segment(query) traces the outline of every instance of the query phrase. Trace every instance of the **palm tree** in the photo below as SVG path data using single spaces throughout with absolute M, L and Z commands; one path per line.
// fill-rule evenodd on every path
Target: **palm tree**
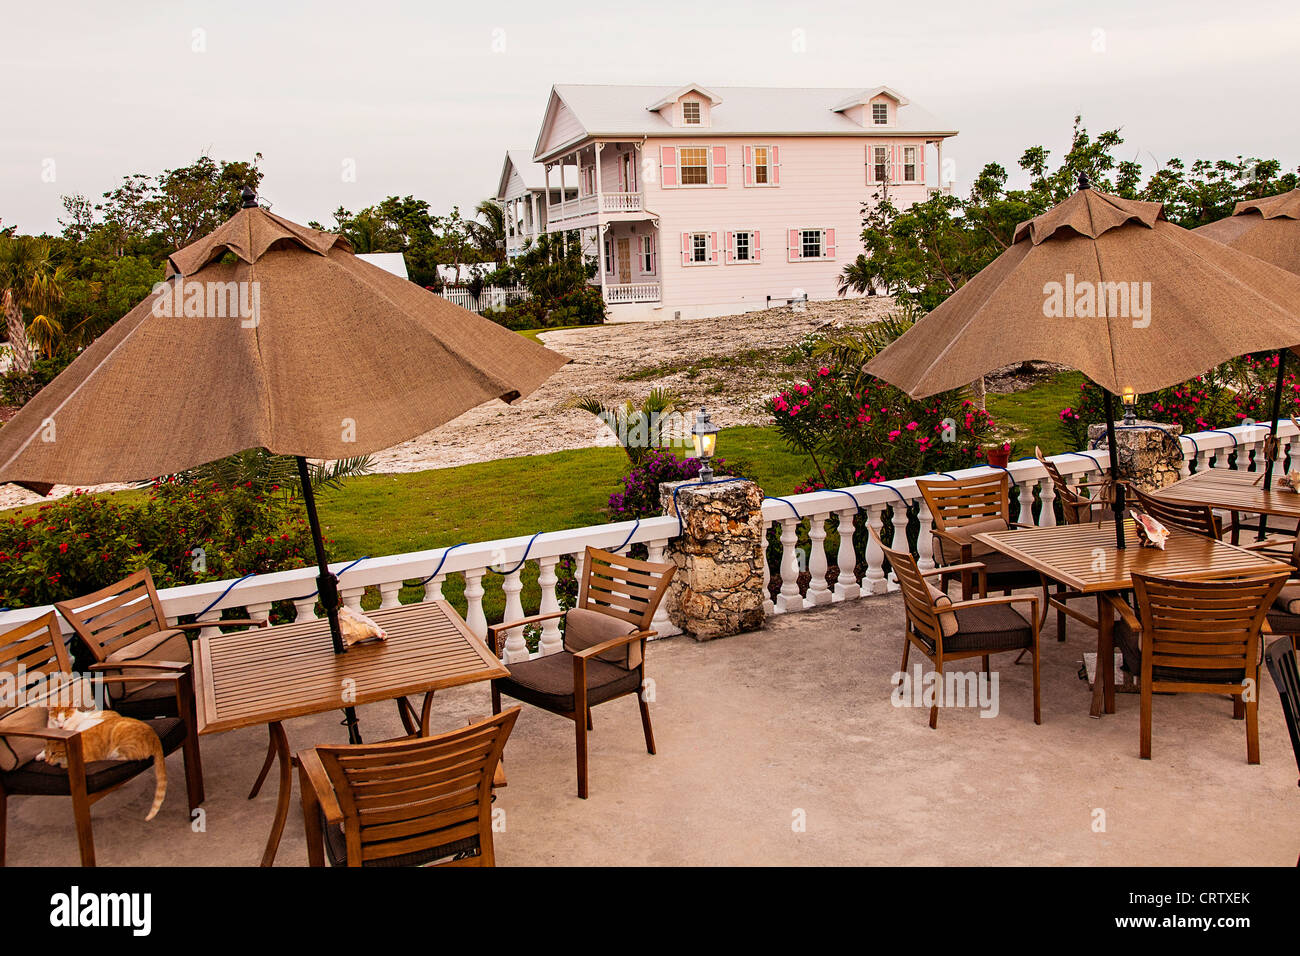
M 42 314 L 36 316 L 28 326 L 27 331 L 29 339 L 36 344 L 46 359 L 52 358 L 63 338 L 63 327 L 59 321 Z
M 838 289 L 838 295 L 843 297 L 851 290 L 860 294 L 875 295 L 876 282 L 879 278 L 878 269 L 873 267 L 870 259 L 864 255 L 859 255 L 856 260 L 845 266 L 841 274 Z
M 475 209 L 477 220 L 466 223 L 471 238 L 481 254 L 495 262 L 505 261 L 505 218 L 504 207 L 494 199 L 485 199 L 478 204 Z
M 665 422 L 677 413 L 682 405 L 682 397 L 666 389 L 654 388 L 639 407 L 630 400 L 620 404 L 606 404 L 593 397 L 571 399 L 563 406 L 588 411 L 612 430 L 633 465 L 638 465 L 653 450 L 663 446 L 665 439 L 684 436 L 664 435 Z
M 6 330 L 13 359 L 12 369 L 24 373 L 30 371 L 33 357 L 23 313 L 25 309 L 35 312 L 43 311 L 63 300 L 68 273 L 66 267 L 54 265 L 49 240 L 29 236 L 0 238 L 0 306 L 4 310 Z

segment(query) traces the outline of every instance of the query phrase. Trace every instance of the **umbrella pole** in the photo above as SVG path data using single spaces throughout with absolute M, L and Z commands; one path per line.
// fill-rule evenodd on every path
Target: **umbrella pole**
M 1119 458 L 1114 419 L 1113 397 L 1109 389 L 1103 389 L 1104 406 L 1112 483 L 1113 508 L 1117 549 L 1122 550 L 1126 548 L 1123 519 L 1124 509 L 1124 487 L 1119 480 Z
M 339 596 L 336 576 L 329 570 L 307 462 L 303 456 L 297 456 L 296 460 L 319 572 L 317 579 L 319 598 L 326 612 L 335 654 L 343 654 L 344 649 L 338 615 Z M 350 743 L 362 743 L 355 708 L 345 707 L 345 719 Z
M 1287 349 L 1278 349 L 1278 367 L 1274 393 L 1272 399 L 1272 418 L 1270 424 L 1270 440 L 1265 446 L 1271 450 L 1266 463 L 1263 487 L 1266 491 L 1271 489 L 1275 456 L 1277 447 L 1277 436 L 1281 407 L 1281 395 L 1284 382 L 1286 357 Z M 1261 514 L 1258 536 L 1259 541 L 1267 536 L 1267 516 Z

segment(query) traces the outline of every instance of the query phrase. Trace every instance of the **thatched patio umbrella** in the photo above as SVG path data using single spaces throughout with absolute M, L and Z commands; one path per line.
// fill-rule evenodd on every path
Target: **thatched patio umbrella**
M 1244 352 L 1285 348 L 1300 342 L 1300 277 L 1166 222 L 1161 204 L 1129 200 L 1092 190 L 1084 177 L 1077 192 L 1056 207 L 1016 228 L 1010 248 L 870 362 L 865 370 L 917 398 L 963 386 L 994 369 L 1030 360 L 1060 363 L 1078 369 L 1103 388 L 1114 495 L 1117 545 L 1123 548 L 1123 497 L 1115 444 L 1113 395 L 1147 392 L 1175 384 Z
M 1238 202 L 1231 216 L 1197 228 L 1194 232 L 1296 274 L 1300 274 L 1300 188 L 1267 198 Z M 1265 470 L 1264 488 L 1271 489 L 1281 398 L 1288 349 L 1279 349 L 1277 353 L 1278 363 L 1270 426 L 1270 447 Z M 1261 516 L 1260 534 L 1262 538 L 1266 525 L 1266 516 Z
M 306 461 L 366 455 L 418 436 L 493 398 L 512 402 L 534 390 L 568 359 L 355 257 L 344 238 L 298 225 L 258 207 L 253 193 L 246 189 L 243 209 L 211 234 L 169 256 L 167 282 L 102 335 L 0 430 L 0 483 L 89 485 L 167 475 L 255 447 L 296 457 L 319 570 L 318 586 L 336 653 L 342 653 L 336 578 L 329 570 Z M 355 739 L 355 715 L 349 710 L 349 733 Z

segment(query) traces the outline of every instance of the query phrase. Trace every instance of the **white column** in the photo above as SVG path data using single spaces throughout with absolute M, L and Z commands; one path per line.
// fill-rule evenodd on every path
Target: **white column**
M 551 193 L 549 177 L 551 169 L 550 164 L 545 164 L 544 170 L 545 189 L 541 204 L 546 213 L 546 221 L 549 227 L 550 217 L 550 199 Z M 539 226 L 539 231 L 549 231 L 549 229 L 544 230 Z
M 765 616 L 771 616 L 774 612 L 774 605 L 769 588 L 771 576 L 767 552 L 769 540 L 769 531 L 772 525 L 771 521 L 764 521 L 761 542 L 762 565 L 763 571 L 763 587 L 764 609 Z
M 781 571 L 782 582 L 775 606 L 775 610 L 780 613 L 803 608 L 803 600 L 800 594 L 797 581 L 800 571 L 796 553 L 798 538 L 798 519 L 792 517 L 783 519 L 781 539 L 782 548 Z
M 505 598 L 503 620 L 504 624 L 524 617 L 520 596 L 522 589 L 521 573 L 523 565 L 503 577 L 502 588 Z M 529 656 L 523 627 L 515 627 L 507 632 L 504 660 L 508 663 L 527 660 Z
M 933 557 L 933 517 L 925 500 L 922 496 L 918 501 L 918 510 L 919 530 L 917 546 L 918 562 L 918 568 L 923 571 L 933 570 L 936 566 Z M 901 507 L 896 509 L 896 516 L 895 524 L 897 528 L 897 515 Z M 900 550 L 908 550 L 904 547 Z
M 667 607 L 667 601 L 665 600 L 660 603 L 652 619 L 651 628 L 656 631 L 658 637 L 666 637 L 682 633 L 671 621 Z M 664 558 L 664 553 L 668 543 L 666 539 L 650 541 L 647 545 L 647 559 L 651 562 L 662 562 Z
M 810 581 L 804 603 L 805 608 L 832 603 L 832 595 L 826 580 L 828 565 L 825 548 L 826 524 L 827 515 L 819 514 L 809 518 L 810 553 L 809 564 Z
M 908 514 L 906 505 L 901 500 L 891 505 L 894 532 L 891 542 L 892 550 L 903 551 L 908 551 L 907 533 L 907 526 Z M 919 541 L 931 536 L 923 523 Z M 890 590 L 896 590 L 898 586 L 896 580 L 890 580 L 888 586 Z
M 464 572 L 464 594 L 467 604 L 466 623 L 474 634 L 482 639 L 487 640 L 487 624 L 482 603 L 484 592 L 482 581 L 484 569 L 477 569 L 469 569 Z
M 883 529 L 883 505 L 872 505 L 867 507 L 867 523 L 870 530 L 874 531 L 875 535 L 869 535 L 866 551 L 866 569 L 863 581 L 863 589 L 869 594 L 880 594 L 888 591 L 888 582 L 883 571 L 884 554 L 876 539 Z
M 400 581 L 379 584 L 379 588 L 381 595 L 381 600 L 380 609 L 385 609 L 400 606 L 400 592 L 402 585 Z
M 838 526 L 839 544 L 837 563 L 839 569 L 832 599 L 838 602 L 859 598 L 861 590 L 855 575 L 856 555 L 853 542 L 857 509 L 849 509 L 838 512 L 839 522 Z

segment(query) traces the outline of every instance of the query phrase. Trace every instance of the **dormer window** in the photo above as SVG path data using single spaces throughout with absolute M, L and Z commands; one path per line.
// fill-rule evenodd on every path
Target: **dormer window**
M 874 125 L 888 125 L 888 104 L 881 102 L 871 103 L 872 119 Z
M 701 121 L 701 106 L 699 101 L 686 101 L 682 103 L 682 117 L 684 125 L 700 125 Z

